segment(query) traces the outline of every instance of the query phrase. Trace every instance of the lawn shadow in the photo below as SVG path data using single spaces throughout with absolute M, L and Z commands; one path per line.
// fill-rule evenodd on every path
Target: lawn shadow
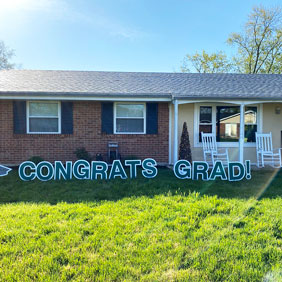
M 39 203 L 46 202 L 51 204 L 55 204 L 59 202 L 65 202 L 69 203 L 84 202 L 117 201 L 123 198 L 144 196 L 151 197 L 162 194 L 183 194 L 187 195 L 191 192 L 198 192 L 202 194 L 216 196 L 223 198 L 238 198 L 242 199 L 255 198 L 273 198 L 282 196 L 282 171 L 264 170 L 252 171 L 252 180 L 244 180 L 237 182 L 231 182 L 219 180 L 209 181 L 181 180 L 175 177 L 173 171 L 165 168 L 159 168 L 157 177 L 150 179 L 144 178 L 139 171 L 137 179 L 129 179 L 123 180 L 119 179 L 109 180 L 66 180 L 42 182 L 37 180 L 25 182 L 20 179 L 16 170 L 11 172 L 8 176 L 0 177 L 0 203 L 29 202 Z

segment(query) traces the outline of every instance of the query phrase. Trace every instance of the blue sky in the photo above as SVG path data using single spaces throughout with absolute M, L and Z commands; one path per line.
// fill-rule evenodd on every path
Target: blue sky
M 231 48 L 224 43 L 230 33 L 240 31 L 253 6 L 261 4 L 268 7 L 280 4 L 281 0 L 180 0 L 111 0 L 75 0 L 0 0 L 0 38 L 10 47 L 15 49 L 16 55 L 14 61 L 21 64 L 24 69 L 96 70 L 109 71 L 136 71 L 169 72 L 178 71 L 185 54 L 203 50 L 210 52 L 224 50 L 228 53 L 232 53 Z

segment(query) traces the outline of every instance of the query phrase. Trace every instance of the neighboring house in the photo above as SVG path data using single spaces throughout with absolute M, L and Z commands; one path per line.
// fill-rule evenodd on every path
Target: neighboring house
M 246 74 L 195 74 L 173 73 L 141 73 L 119 72 L 10 70 L 0 72 L 0 164 L 16 165 L 33 156 L 40 156 L 49 161 L 62 160 L 75 160 L 74 150 L 83 146 L 94 156 L 98 154 L 107 155 L 107 146 L 110 141 L 118 142 L 121 158 L 136 156 L 142 159 L 151 157 L 163 164 L 174 163 L 178 157 L 178 145 L 183 123 L 187 121 L 193 160 L 203 160 L 200 136 L 200 131 L 216 133 L 218 146 L 229 148 L 230 160 L 239 160 L 250 159 L 252 163 L 256 163 L 255 140 L 255 132 L 272 132 L 274 147 L 281 147 L 282 119 L 281 109 L 282 95 L 282 75 Z

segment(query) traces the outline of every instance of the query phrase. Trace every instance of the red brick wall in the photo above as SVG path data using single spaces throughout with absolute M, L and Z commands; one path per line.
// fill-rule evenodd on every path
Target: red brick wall
M 67 160 L 76 160 L 76 156 L 73 152 L 80 147 L 84 147 L 94 156 L 98 153 L 102 153 L 105 157 L 107 153 L 107 145 L 108 141 L 117 141 L 119 144 L 119 151 L 122 158 L 130 155 L 134 155 L 142 159 L 149 157 L 153 158 L 159 162 L 168 163 L 168 149 L 169 115 L 167 103 L 159 103 L 158 120 L 159 118 L 158 130 L 158 134 L 149 135 L 143 134 L 127 135 L 113 134 L 109 135 L 101 133 L 101 103 L 88 101 L 84 102 L 73 102 L 73 116 L 74 120 L 73 127 L 74 132 L 72 135 L 64 134 L 13 134 L 13 101 L 0 101 L 0 164 L 18 164 L 28 159 L 33 156 L 40 156 L 47 160 L 52 162 L 56 160 L 66 161 Z

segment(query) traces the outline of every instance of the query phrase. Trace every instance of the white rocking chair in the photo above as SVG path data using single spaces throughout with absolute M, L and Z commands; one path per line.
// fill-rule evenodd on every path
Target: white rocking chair
M 266 134 L 260 133 L 256 133 L 256 142 L 257 162 L 257 166 L 260 167 L 264 167 L 265 165 L 269 165 L 275 168 L 278 168 L 282 167 L 281 158 L 281 148 L 275 149 L 273 149 L 272 142 L 272 134 L 271 132 Z
M 202 143 L 203 147 L 204 161 L 205 161 L 210 165 L 214 166 L 215 162 L 219 160 L 222 161 L 222 162 L 224 166 L 228 166 L 229 159 L 228 154 L 228 149 L 226 148 L 219 148 L 218 150 L 217 146 L 216 137 L 214 133 L 205 133 L 201 132 Z

